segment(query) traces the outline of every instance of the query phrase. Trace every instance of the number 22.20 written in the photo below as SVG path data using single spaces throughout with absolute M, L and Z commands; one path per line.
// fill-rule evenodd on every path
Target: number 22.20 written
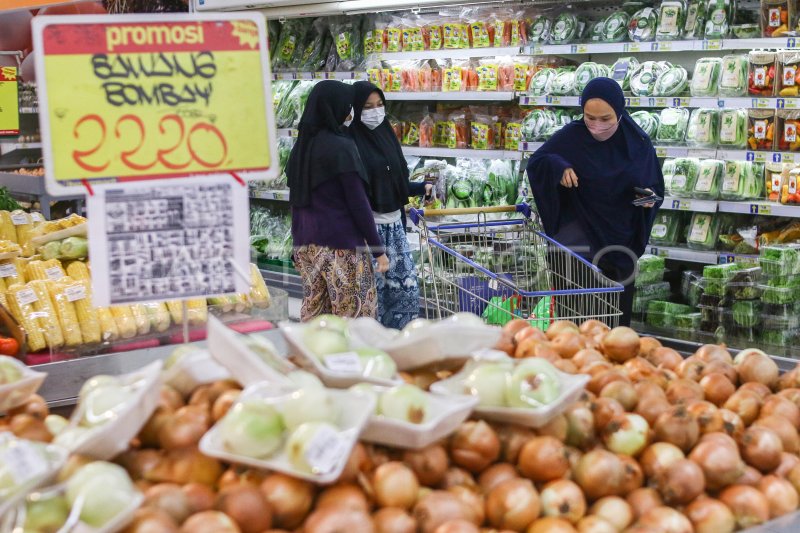
M 126 167 L 139 172 L 147 171 L 159 164 L 165 169 L 176 171 L 188 168 L 193 163 L 209 169 L 217 168 L 224 163 L 228 155 L 228 146 L 224 135 L 213 125 L 203 122 L 197 123 L 187 130 L 185 122 L 179 115 L 171 114 L 163 116 L 158 122 L 157 145 L 167 147 L 158 149 L 153 161 L 143 161 L 136 156 L 146 143 L 148 135 L 152 130 L 148 130 L 140 117 L 129 113 L 118 118 L 114 126 L 113 134 L 118 139 L 125 139 L 125 143 L 131 146 L 127 149 L 119 148 L 119 158 Z M 73 130 L 73 136 L 76 141 L 80 139 L 83 132 L 89 135 L 90 125 L 94 124 L 100 129 L 100 138 L 94 146 L 85 150 L 73 149 L 72 156 L 74 162 L 84 170 L 94 173 L 102 172 L 108 168 L 112 161 L 96 162 L 92 160 L 94 156 L 103 150 L 109 133 L 105 120 L 100 115 L 90 114 L 78 119 Z M 198 133 L 204 133 L 217 138 L 221 149 L 221 154 L 217 160 L 211 160 L 204 158 L 202 153 L 196 150 L 193 141 Z M 189 157 L 182 160 L 176 156 L 176 152 L 185 144 Z M 133 128 L 122 128 L 128 122 Z M 122 129 L 126 130 L 124 138 Z M 172 138 L 177 139 L 170 144 Z M 137 132 L 131 135 L 130 131 Z

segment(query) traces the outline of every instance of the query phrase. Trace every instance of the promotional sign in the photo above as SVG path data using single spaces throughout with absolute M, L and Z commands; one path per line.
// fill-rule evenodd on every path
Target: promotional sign
M 201 178 L 97 186 L 87 200 L 90 252 L 92 263 L 93 298 L 96 305 L 105 306 L 159 300 L 187 299 L 235 293 L 248 293 L 250 289 L 249 248 L 249 218 L 247 189 L 224 174 Z
M 257 14 L 219 14 L 34 17 L 33 26 L 42 138 L 46 164 L 46 184 L 51 193 L 67 193 L 94 183 L 117 182 L 231 172 L 246 179 L 264 179 L 278 176 L 278 164 L 264 17 Z
M 18 90 L 17 71 L 16 67 L 0 67 L 0 136 L 9 135 L 17 135 L 20 133 L 19 120 L 19 107 Z

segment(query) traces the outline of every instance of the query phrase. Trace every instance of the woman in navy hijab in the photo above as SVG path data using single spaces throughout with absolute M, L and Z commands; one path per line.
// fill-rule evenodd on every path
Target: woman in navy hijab
M 583 120 L 573 121 L 558 132 L 531 157 L 527 167 L 527 172 L 536 205 L 546 233 L 551 237 L 597 265 L 606 276 L 625 285 L 625 290 L 621 298 L 621 325 L 629 325 L 632 308 L 636 260 L 644 253 L 659 204 L 633 205 L 638 196 L 634 188 L 648 189 L 663 198 L 664 181 L 654 148 L 648 136 L 631 118 L 625 109 L 624 95 L 617 82 L 609 78 L 596 78 L 588 84 L 582 94 Z

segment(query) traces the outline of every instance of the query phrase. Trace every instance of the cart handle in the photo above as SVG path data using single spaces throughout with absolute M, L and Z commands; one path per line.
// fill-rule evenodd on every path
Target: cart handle
M 475 215 L 483 213 L 506 213 L 517 212 L 521 213 L 528 218 L 531 216 L 531 207 L 528 203 L 516 204 L 518 205 L 466 208 L 427 209 L 421 209 L 411 208 L 409 212 L 412 221 L 416 226 L 421 218 L 427 216 L 434 217 L 445 216 L 468 215 Z

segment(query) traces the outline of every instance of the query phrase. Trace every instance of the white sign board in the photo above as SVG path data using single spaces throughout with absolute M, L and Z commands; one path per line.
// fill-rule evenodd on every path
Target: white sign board
M 247 188 L 226 174 L 212 177 L 130 183 L 123 185 L 102 185 L 94 187 L 94 195 L 88 197 L 87 203 L 94 303 L 100 306 L 116 305 L 147 301 L 201 298 L 225 294 L 249 292 L 249 213 Z

